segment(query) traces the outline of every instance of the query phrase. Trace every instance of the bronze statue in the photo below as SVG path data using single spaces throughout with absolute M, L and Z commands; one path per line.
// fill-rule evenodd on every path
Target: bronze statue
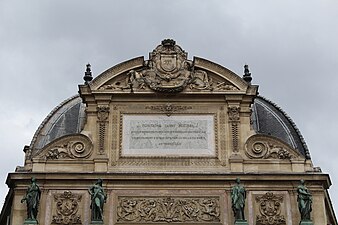
M 299 211 L 301 215 L 301 221 L 309 221 L 311 220 L 310 215 L 311 210 L 312 212 L 312 196 L 307 188 L 304 184 L 305 183 L 304 180 L 300 180 L 301 184 L 297 187 L 298 196 L 297 197 Z
M 235 221 L 243 221 L 245 220 L 244 213 L 245 202 L 246 196 L 246 192 L 244 187 L 242 186 L 244 185 L 240 185 L 240 178 L 237 178 L 236 181 L 236 185 L 232 188 L 231 193 L 232 207 L 235 217 Z
M 26 221 L 36 222 L 37 220 L 38 209 L 41 195 L 41 191 L 39 187 L 36 182 L 36 180 L 33 176 L 31 179 L 31 184 L 27 189 L 26 195 L 25 195 L 21 201 L 21 203 L 25 202 L 26 200 L 27 208 L 27 217 Z
M 107 197 L 106 194 L 103 189 L 102 184 L 103 180 L 102 179 L 98 179 L 96 183 L 88 190 L 91 196 L 91 207 L 90 205 L 91 211 L 92 221 L 103 221 L 103 206 L 106 201 Z

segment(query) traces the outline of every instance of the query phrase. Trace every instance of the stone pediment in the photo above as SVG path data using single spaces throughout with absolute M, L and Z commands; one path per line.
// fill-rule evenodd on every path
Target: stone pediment
M 219 65 L 204 59 L 196 57 L 192 60 L 188 60 L 186 52 L 171 39 L 166 39 L 149 54 L 149 60 L 145 60 L 141 57 L 133 59 L 117 65 L 106 71 L 100 75 L 89 84 L 92 91 L 126 93 L 151 93 L 155 92 L 160 93 L 177 93 L 181 92 L 186 93 L 246 93 L 249 86 L 246 82 L 237 75 L 229 70 Z

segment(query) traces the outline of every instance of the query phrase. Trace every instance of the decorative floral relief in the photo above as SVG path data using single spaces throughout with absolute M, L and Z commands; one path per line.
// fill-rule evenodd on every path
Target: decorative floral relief
M 82 224 L 80 215 L 78 215 L 79 203 L 81 200 L 82 196 L 79 194 L 74 194 L 70 191 L 64 191 L 64 193 L 54 195 L 54 199 L 56 203 L 56 215 L 53 216 L 52 220 L 52 224 L 61 224 L 65 225 L 72 224 Z
M 298 156 L 286 145 L 275 140 L 271 138 L 268 138 L 264 136 L 263 136 L 259 138 L 257 137 L 253 137 L 249 138 L 246 144 L 246 154 L 249 158 L 258 159 L 291 159 L 295 158 Z
M 184 222 L 184 223 L 207 222 L 220 222 L 220 212 L 219 199 L 215 197 L 207 198 L 200 197 L 192 198 L 178 197 L 156 198 L 121 197 L 118 200 L 117 212 L 118 216 L 117 220 L 120 223 L 135 223 L 156 222 L 179 223 Z
M 64 159 L 85 158 L 89 157 L 92 152 L 92 145 L 89 139 L 81 135 L 76 137 L 70 138 L 65 138 L 65 140 L 59 140 L 54 143 L 50 146 L 49 145 L 48 150 L 46 154 L 45 153 L 45 158 L 48 160 Z
M 285 217 L 281 214 L 281 205 L 283 201 L 283 196 L 275 195 L 271 192 L 267 192 L 265 195 L 259 196 L 256 197 L 256 201 L 259 202 L 259 209 L 260 215 L 256 215 L 256 225 L 285 225 L 286 223 Z

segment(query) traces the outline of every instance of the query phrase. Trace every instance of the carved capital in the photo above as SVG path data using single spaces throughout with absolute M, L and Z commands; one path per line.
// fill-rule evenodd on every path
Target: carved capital
M 240 113 L 240 107 L 238 106 L 230 106 L 229 105 L 228 110 L 229 121 L 233 123 L 234 122 L 239 122 L 240 120 L 240 116 L 239 111 Z
M 63 224 L 61 225 L 67 224 L 65 225 L 72 224 L 82 224 L 80 215 L 78 215 L 79 203 L 81 200 L 82 196 L 79 194 L 75 194 L 70 191 L 64 191 L 64 193 L 56 194 L 54 195 L 54 199 L 56 206 L 56 215 L 53 215 L 52 222 L 52 224 Z
M 104 122 L 108 120 L 109 112 L 109 106 L 99 106 L 97 107 L 97 111 L 98 121 L 100 122 Z

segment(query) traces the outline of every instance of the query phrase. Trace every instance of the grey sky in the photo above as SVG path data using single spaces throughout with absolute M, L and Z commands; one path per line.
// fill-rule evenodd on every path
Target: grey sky
M 254 0 L 207 1 L 203 0 L 121 1 L 68 1 L 63 0 L 45 1 L 32 0 L 28 1 L 2 0 L 0 4 L 0 126 L 1 162 L 0 180 L 5 181 L 8 172 L 13 171 L 17 165 L 23 165 L 23 146 L 29 144 L 36 129 L 48 113 L 63 100 L 77 93 L 78 89 L 77 85 L 82 83 L 86 63 L 90 62 L 95 76 L 117 63 L 142 55 L 148 58 L 148 53 L 152 50 L 165 38 L 173 38 L 185 50 L 189 53 L 189 57 L 198 56 L 217 62 L 242 76 L 244 64 L 249 64 L 254 84 L 260 85 L 260 94 L 275 102 L 285 110 L 298 126 L 308 145 L 314 164 L 330 174 L 333 182 L 330 192 L 334 204 L 338 205 L 338 181 L 337 166 L 338 158 L 336 140 L 338 134 L 337 105 L 338 61 L 338 2 L 334 0 L 276 0 L 272 1 Z M 0 186 L 0 199 L 4 199 L 8 187 L 4 184 Z

